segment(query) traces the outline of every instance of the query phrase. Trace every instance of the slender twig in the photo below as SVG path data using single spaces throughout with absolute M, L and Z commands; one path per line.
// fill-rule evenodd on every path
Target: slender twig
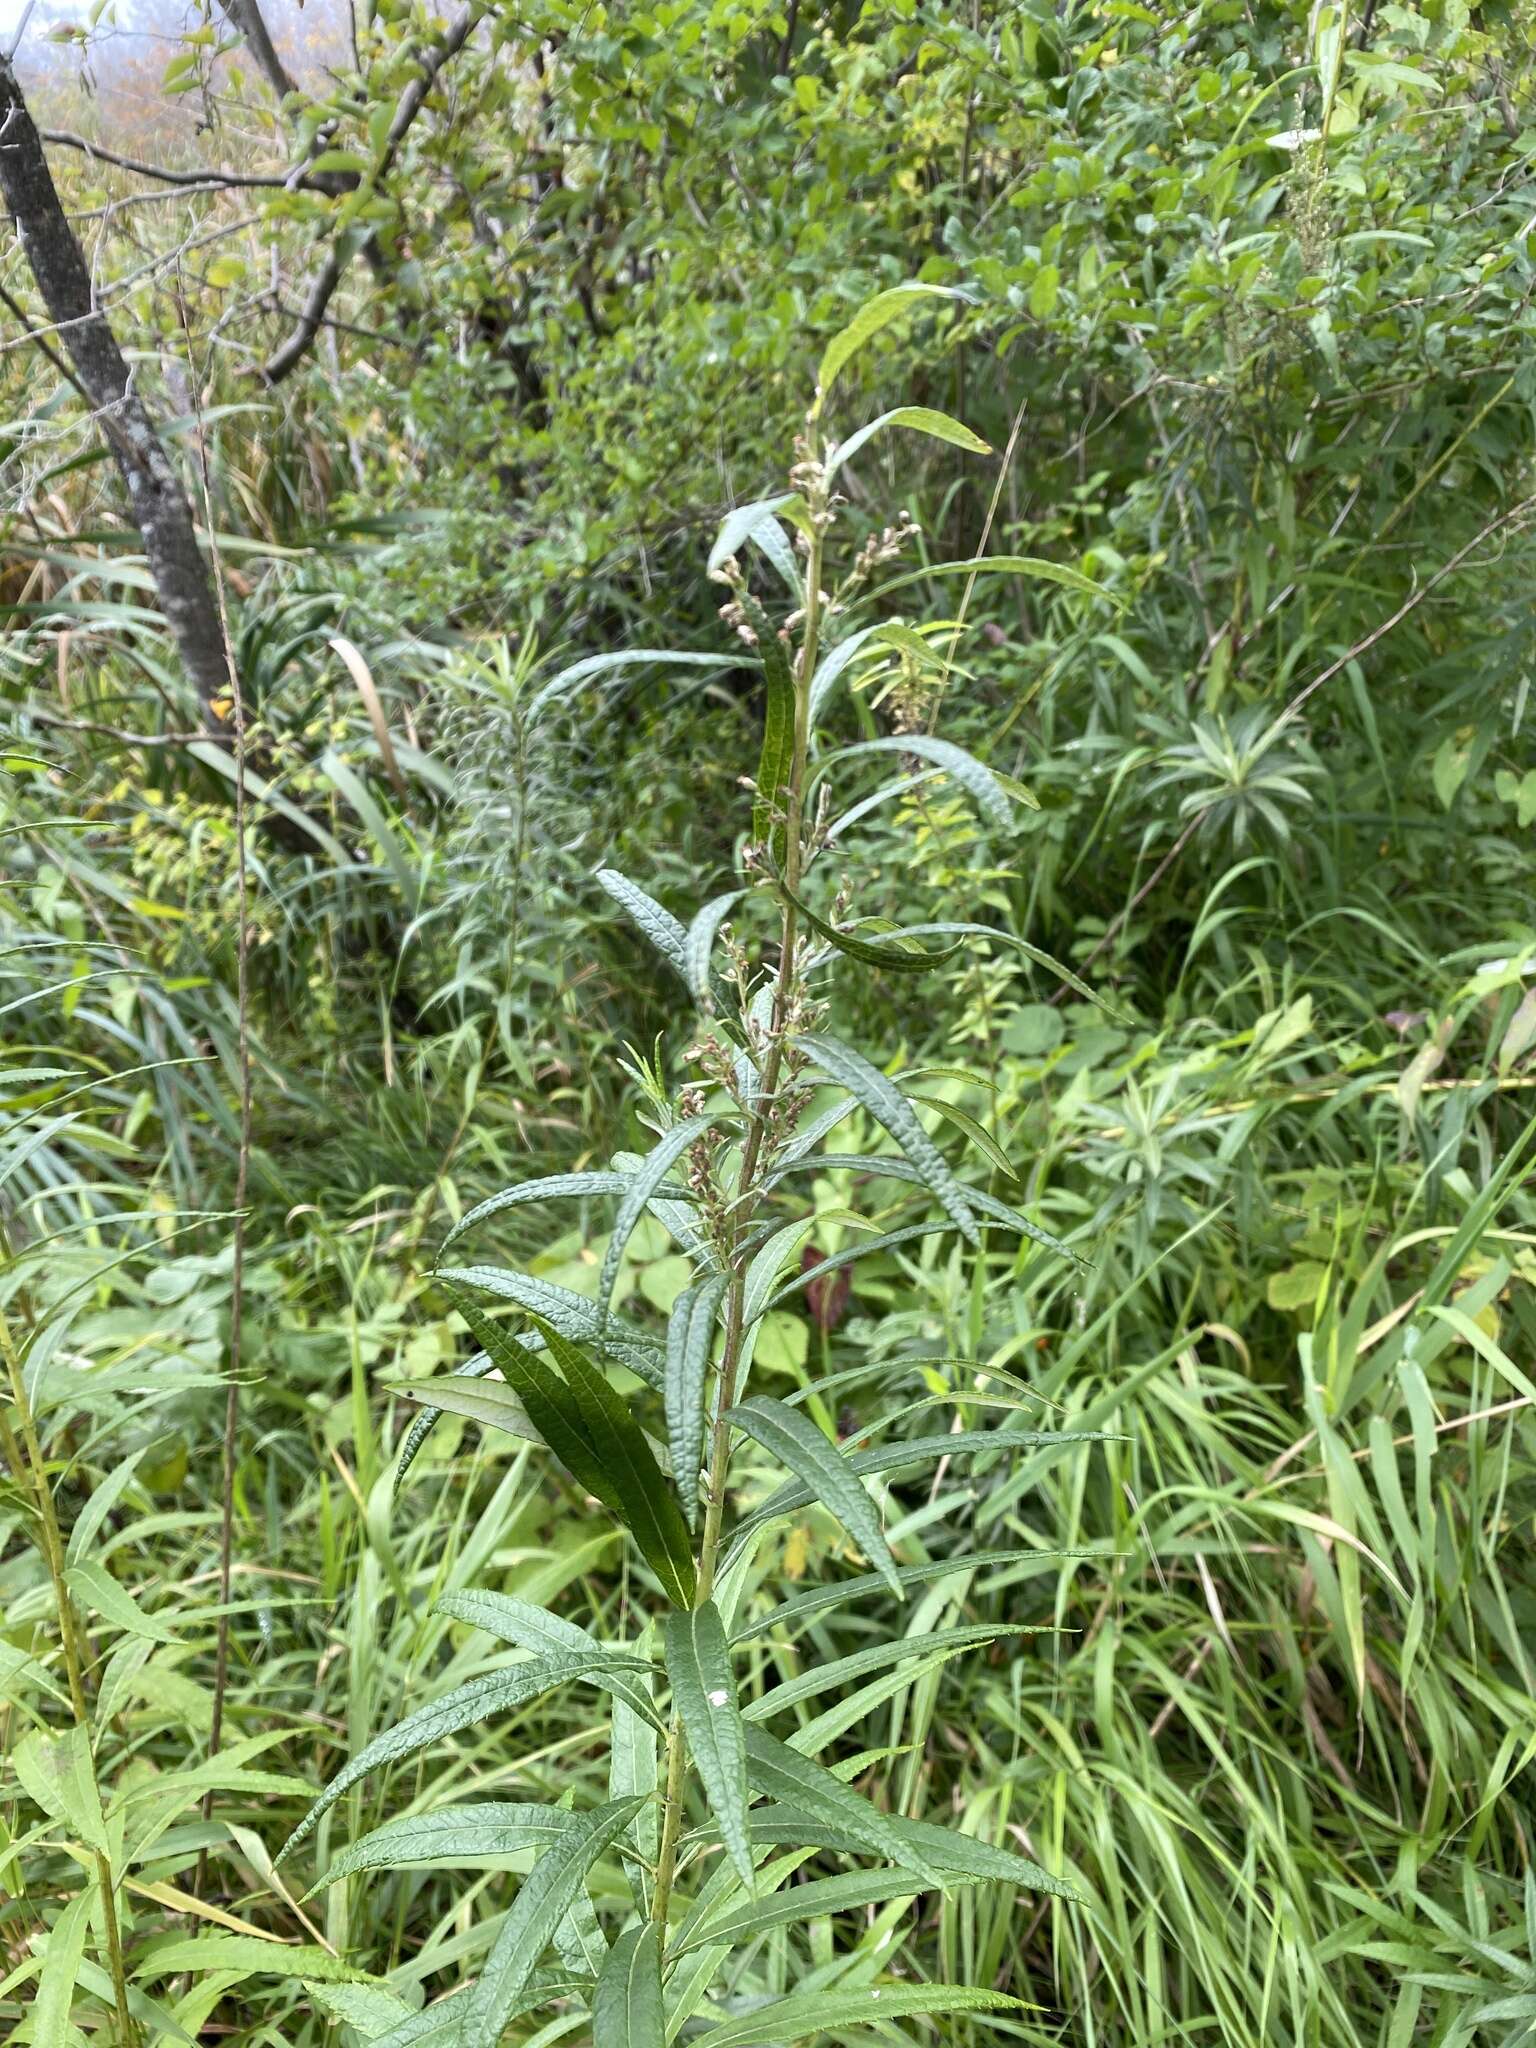
M 240 1408 L 247 1203 L 253 1112 L 253 1080 L 249 1024 L 249 896 L 247 855 L 246 716 L 239 669 L 233 646 L 212 505 L 207 433 L 202 416 L 200 386 L 193 382 L 201 490 L 226 661 L 235 774 L 237 1063 L 239 1087 L 238 1135 L 234 1207 L 229 1334 L 220 1503 L 219 1578 L 220 1597 L 208 1745 L 210 1758 L 221 1746 L 229 1670 L 234 1500 Z M 201 1897 L 207 1877 L 207 1847 L 199 1853 L 195 1889 Z M 211 1787 L 201 1803 L 205 1821 L 211 1815 L 213 1794 Z M 189 369 L 195 371 L 187 333 Z
M 43 139 L 50 144 L 70 148 L 130 173 L 172 186 L 195 187 L 214 185 L 224 188 L 283 189 L 290 186 L 293 176 L 291 171 L 267 173 L 243 173 L 221 168 L 205 168 L 193 171 L 177 171 L 124 155 L 93 140 L 70 131 L 43 128 Z

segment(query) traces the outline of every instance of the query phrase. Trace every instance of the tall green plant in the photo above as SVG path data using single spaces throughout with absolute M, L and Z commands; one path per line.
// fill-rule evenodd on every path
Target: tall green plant
M 897 1979 L 763 1997 L 739 1972 L 743 1945 L 793 1921 L 986 1882 L 1064 1895 L 1068 1888 L 1030 1859 L 896 1811 L 874 1756 L 833 1763 L 834 1742 L 913 1675 L 1013 1631 L 989 1625 L 879 1642 L 750 1698 L 742 1681 L 751 1643 L 887 1587 L 896 1594 L 981 1561 L 970 1551 L 905 1565 L 889 1545 L 867 1478 L 957 1459 L 1045 1458 L 1086 1433 L 950 1426 L 898 1438 L 894 1411 L 851 1451 L 813 1420 L 825 1386 L 784 1401 L 751 1388 L 753 1352 L 765 1313 L 796 1288 L 807 1211 L 795 1190 L 832 1163 L 911 1185 L 931 1213 L 860 1248 L 954 1231 L 974 1246 L 985 1229 L 1013 1232 L 1071 1260 L 1066 1246 L 950 1167 L 897 1080 L 827 1029 L 830 968 L 919 975 L 990 927 L 952 922 L 870 924 L 824 879 L 857 817 L 935 773 L 951 777 L 999 832 L 1027 794 L 954 745 L 915 729 L 821 749 L 816 732 L 851 664 L 899 669 L 910 691 L 943 676 L 937 645 L 914 624 L 890 615 L 855 624 L 880 569 L 906 545 L 904 523 L 865 543 L 839 581 L 828 566 L 840 470 L 876 431 L 915 431 L 982 454 L 987 446 L 947 414 L 903 406 L 836 444 L 820 420 L 838 373 L 869 337 L 922 302 L 924 287 L 902 287 L 870 303 L 828 350 L 788 491 L 730 514 L 709 559 L 728 595 L 723 613 L 763 675 L 764 733 L 738 887 L 705 903 L 687 928 L 637 883 L 609 869 L 597 877 L 686 987 L 700 1013 L 676 1092 L 651 1067 L 633 1067 L 654 1145 L 608 1170 L 565 1173 L 504 1189 L 462 1217 L 444 1252 L 493 1216 L 526 1203 L 581 1196 L 615 1202 L 594 1301 L 522 1271 L 447 1262 L 438 1271 L 480 1350 L 460 1373 L 405 1389 L 429 1406 L 406 1440 L 402 1476 L 436 1414 L 446 1408 L 545 1447 L 573 1481 L 627 1530 L 652 1613 L 628 1643 L 602 1642 L 567 1618 L 492 1590 L 451 1593 L 443 1611 L 525 1652 L 413 1712 L 352 1757 L 288 1839 L 290 1855 L 352 1786 L 456 1733 L 569 1684 L 597 1689 L 613 1714 L 608 1801 L 588 1810 L 497 1802 L 389 1821 L 330 1861 L 322 1884 L 362 1870 L 472 1861 L 532 1848 L 537 1854 L 471 1985 L 422 2015 L 377 2013 L 376 2040 L 494 2042 L 513 2019 L 559 1998 L 589 2006 L 596 2048 L 655 2048 L 715 1997 L 715 2045 L 794 2039 L 907 2015 L 1014 2007 L 1001 1989 Z M 872 1568 L 749 1615 L 753 1554 L 770 1525 L 817 1501 Z M 647 1214 L 663 1222 L 693 1265 L 662 1340 L 613 1306 L 627 1243 Z M 610 1943 L 587 1896 L 587 1876 L 609 1851 L 623 1862 L 632 1910 Z M 731 1515 L 735 1463 L 744 1452 L 784 1468 L 785 1481 L 748 1513 Z M 555 692 L 628 662 L 715 659 L 638 650 L 588 658 L 546 687 Z M 895 1148 L 847 1158 L 825 1145 L 855 1109 Z M 893 758 L 897 774 L 839 815 L 833 778 Z M 782 620 L 754 593 L 749 568 L 763 564 L 788 593 Z M 851 1857 L 856 1867 L 791 1884 L 811 1855 Z M 639 1390 L 620 1392 L 608 1368 L 627 1372 Z

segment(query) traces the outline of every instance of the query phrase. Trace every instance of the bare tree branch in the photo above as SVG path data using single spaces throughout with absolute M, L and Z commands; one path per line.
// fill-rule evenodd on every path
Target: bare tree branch
M 278 189 L 291 188 L 293 172 L 243 173 L 224 168 L 180 171 L 154 165 L 122 154 L 86 137 L 65 130 L 45 129 L 39 132 L 46 143 L 71 149 L 134 174 L 174 186 L 199 186 L 214 184 L 235 188 Z
M 257 0 L 219 0 L 222 10 L 240 32 L 254 60 L 263 73 L 274 93 L 280 101 L 300 90 L 274 44 Z
M 462 49 L 480 17 L 481 7 L 472 0 L 453 19 L 440 41 L 420 57 L 421 71 L 402 91 L 374 172 L 375 181 L 382 180 L 392 165 L 400 144 L 419 113 L 444 66 Z M 291 333 L 255 373 L 269 387 L 285 379 L 309 351 L 355 248 L 343 240 L 333 242 L 325 263 L 309 289 L 300 318 Z

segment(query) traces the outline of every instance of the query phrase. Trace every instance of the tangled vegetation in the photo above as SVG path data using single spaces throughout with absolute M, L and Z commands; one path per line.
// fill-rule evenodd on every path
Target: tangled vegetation
M 121 19 L 16 10 L 0 71 L 3 692 L 0 1052 L 0 2014 L 21 2044 L 863 2041 L 1343 2048 L 1525 2043 L 1536 2026 L 1536 848 L 1535 18 L 1526 3 L 680 1 L 218 6 Z

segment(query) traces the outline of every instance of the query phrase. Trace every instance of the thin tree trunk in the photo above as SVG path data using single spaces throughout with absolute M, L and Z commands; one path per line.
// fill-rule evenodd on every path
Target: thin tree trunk
M 222 10 L 242 35 L 255 61 L 280 101 L 299 90 L 275 46 L 257 0 L 220 0 Z
M 199 545 L 189 500 L 146 406 L 133 388 L 129 371 L 107 319 L 97 306 L 84 256 L 62 208 L 43 148 L 9 59 L 0 56 L 0 191 L 17 225 L 28 261 L 79 384 L 110 442 L 164 612 L 211 731 L 228 731 L 230 687 L 225 647 L 213 585 Z

